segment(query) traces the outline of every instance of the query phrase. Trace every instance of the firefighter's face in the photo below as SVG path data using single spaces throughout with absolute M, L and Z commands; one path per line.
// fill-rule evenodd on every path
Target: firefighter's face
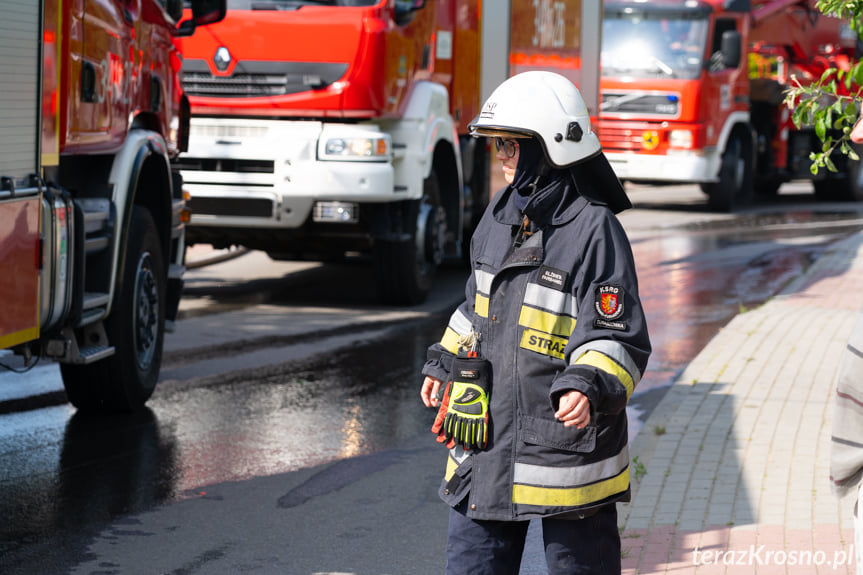
M 501 162 L 505 181 L 509 184 L 513 183 L 515 170 L 518 162 L 519 154 L 519 146 L 517 140 L 497 137 L 494 140 L 496 151 L 496 157 Z

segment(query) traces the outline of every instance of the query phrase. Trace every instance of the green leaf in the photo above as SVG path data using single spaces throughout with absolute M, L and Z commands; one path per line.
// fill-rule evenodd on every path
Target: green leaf
M 824 160 L 825 160 L 826 167 L 827 167 L 829 171 L 834 172 L 834 173 L 839 171 L 838 170 L 832 160 L 829 156 L 826 156 Z
M 826 126 L 823 120 L 823 118 L 819 118 L 815 123 L 815 131 L 818 138 L 822 141 L 824 141 L 826 134 Z

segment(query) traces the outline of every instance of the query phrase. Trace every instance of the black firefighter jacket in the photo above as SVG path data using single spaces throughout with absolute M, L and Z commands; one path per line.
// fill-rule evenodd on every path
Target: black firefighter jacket
M 533 195 L 525 209 L 534 231 L 517 249 L 512 245 L 524 218 L 513 203 L 511 187 L 499 193 L 483 216 L 471 241 L 471 275 L 466 284 L 466 301 L 453 313 L 441 342 L 430 346 L 423 373 L 447 382 L 453 356 L 458 352 L 457 339 L 473 330 L 481 334 L 479 353 L 492 363 L 492 388 L 490 394 L 490 434 L 487 449 L 471 453 L 458 446 L 450 450 L 440 495 L 453 508 L 464 502 L 468 517 L 487 520 L 519 520 L 555 515 L 578 517 L 630 495 L 628 436 L 625 406 L 646 367 L 651 346 L 640 301 L 631 247 L 621 226 L 609 207 L 581 197 L 570 179 L 562 190 L 541 190 Z M 585 429 L 568 428 L 554 418 L 558 397 L 570 389 L 582 392 L 590 400 L 591 420 Z

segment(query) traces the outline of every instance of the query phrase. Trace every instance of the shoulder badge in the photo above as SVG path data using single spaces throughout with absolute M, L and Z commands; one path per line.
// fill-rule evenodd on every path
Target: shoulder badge
M 599 317 L 594 320 L 594 327 L 617 330 L 627 330 L 626 322 L 618 320 L 624 315 L 624 289 L 618 286 L 608 285 L 601 285 L 596 288 L 595 297 L 595 308 Z
M 619 318 L 623 315 L 624 309 L 624 293 L 623 289 L 617 286 L 607 285 L 599 285 L 596 290 L 595 307 L 599 316 L 607 320 L 614 320 Z

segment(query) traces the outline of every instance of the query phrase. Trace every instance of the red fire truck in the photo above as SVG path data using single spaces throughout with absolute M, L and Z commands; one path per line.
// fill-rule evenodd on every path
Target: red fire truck
M 48 0 L 33 2 L 1 0 L 0 36 L 4 45 L 0 68 L 0 227 L 0 345 L 0 364 L 13 369 L 32 367 L 39 357 L 58 360 L 69 401 L 81 410 L 131 410 L 143 405 L 153 392 L 159 374 L 164 330 L 176 317 L 182 285 L 184 244 L 182 181 L 172 164 L 188 134 L 189 107 L 180 87 L 180 56 L 173 44 L 174 37 L 191 34 L 196 26 L 219 21 L 225 14 L 225 0 L 191 0 L 193 16 L 183 21 L 183 0 L 89 0 L 85 3 Z
M 828 67 L 846 68 L 855 53 L 856 39 L 843 21 L 821 15 L 810 0 L 780 0 L 751 3 L 747 0 L 606 0 L 603 21 L 601 97 L 599 132 L 605 153 L 621 179 L 644 182 L 699 183 L 713 209 L 727 211 L 748 201 L 753 191 L 767 195 L 775 194 L 782 183 L 798 179 L 812 179 L 818 197 L 853 200 L 863 200 L 863 188 L 857 177 L 859 163 L 840 155 L 835 159 L 839 173 L 823 170 L 813 179 L 808 155 L 821 147 L 813 128 L 796 129 L 791 120 L 791 111 L 783 103 L 785 89 L 791 85 L 792 74 L 802 85 L 817 80 Z
M 574 81 L 597 113 L 600 4 L 578 0 L 434 0 L 229 0 L 226 20 L 181 43 L 184 56 L 183 81 L 193 112 L 188 153 L 180 157 L 181 170 L 191 196 L 187 243 L 206 243 L 220 248 L 235 245 L 266 251 L 273 259 L 331 259 L 353 252 L 372 256 L 381 300 L 396 304 L 419 304 L 431 289 L 434 271 L 447 255 L 458 258 L 488 200 L 490 154 L 486 142 L 469 138 L 466 127 L 495 86 L 511 75 L 531 68 L 558 71 Z

